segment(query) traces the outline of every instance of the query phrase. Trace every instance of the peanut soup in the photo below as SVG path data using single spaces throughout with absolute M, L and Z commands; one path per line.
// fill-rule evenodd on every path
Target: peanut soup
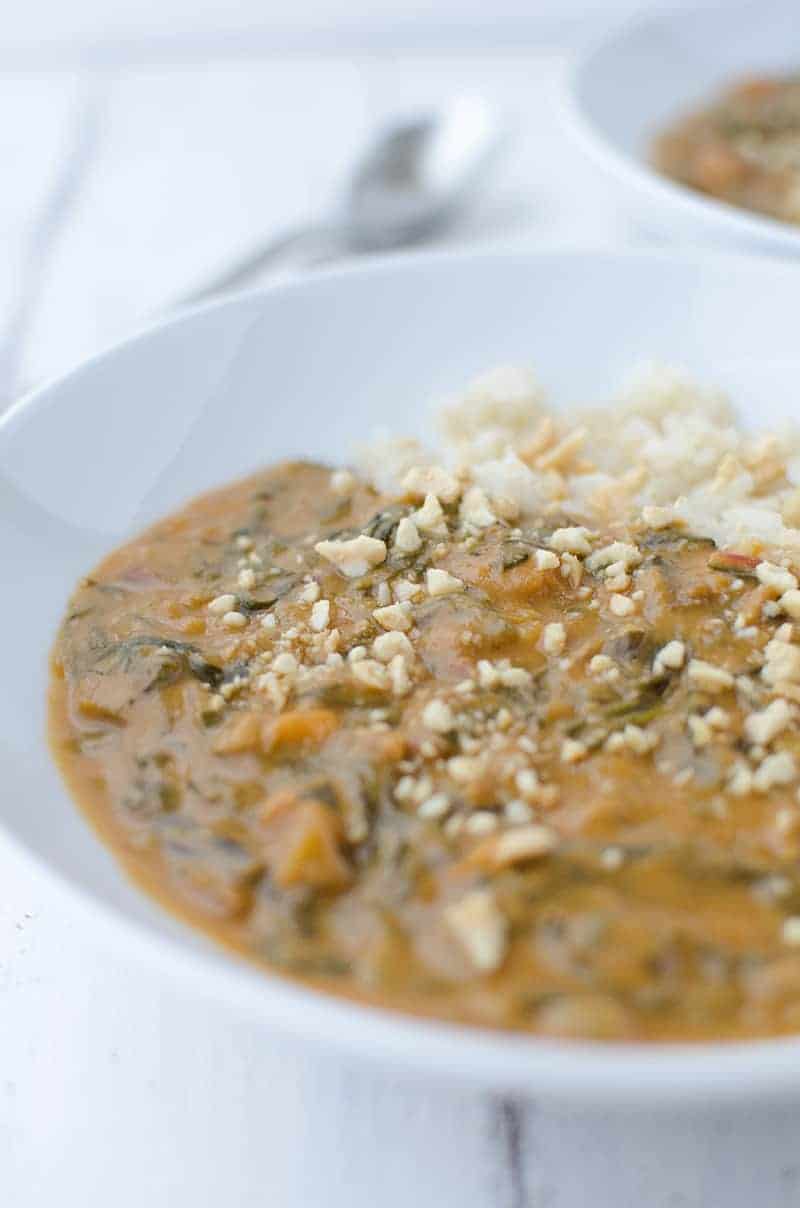
M 725 401 L 664 370 L 641 379 L 610 412 L 550 414 L 531 375 L 509 370 L 487 375 L 445 413 L 446 461 L 408 439 L 390 442 L 365 455 L 357 471 L 304 462 L 284 463 L 201 497 L 109 555 L 73 594 L 53 652 L 50 721 L 53 750 L 76 801 L 130 874 L 162 903 L 231 948 L 274 971 L 371 1003 L 456 1021 L 562 1037 L 637 1041 L 732 1039 L 800 1031 L 800 586 L 800 493 L 792 482 L 793 437 L 751 437 L 739 430 Z
M 777 77 L 753 76 L 730 84 L 713 102 L 677 120 L 658 135 L 653 145 L 653 163 L 662 173 L 696 190 L 739 207 L 791 223 L 800 223 L 800 75 Z

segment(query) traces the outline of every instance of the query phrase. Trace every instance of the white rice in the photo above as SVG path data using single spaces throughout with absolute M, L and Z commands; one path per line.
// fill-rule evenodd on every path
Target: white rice
M 693 534 L 713 539 L 722 548 L 800 558 L 800 435 L 791 427 L 772 434 L 754 434 L 741 427 L 725 395 L 700 386 L 675 368 L 652 365 L 631 374 L 616 399 L 602 408 L 549 411 L 536 376 L 529 370 L 511 367 L 492 370 L 469 385 L 461 397 L 444 405 L 438 419 L 444 447 L 437 453 L 406 437 L 385 437 L 359 455 L 360 470 L 382 491 L 402 494 L 401 480 L 412 466 L 440 461 L 458 470 L 463 479 L 482 487 L 490 498 L 512 502 L 523 520 L 535 520 L 555 513 L 596 529 L 612 529 L 641 519 L 642 509 L 652 505 L 664 509 Z

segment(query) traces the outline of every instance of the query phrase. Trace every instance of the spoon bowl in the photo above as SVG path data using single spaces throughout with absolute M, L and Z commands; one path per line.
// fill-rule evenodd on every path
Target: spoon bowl
M 283 232 L 251 251 L 217 277 L 175 302 L 176 307 L 188 306 L 246 286 L 268 270 L 304 267 L 335 260 L 345 255 L 393 250 L 418 244 L 445 229 L 468 204 L 503 145 L 502 124 L 487 104 L 478 98 L 462 96 L 430 115 L 394 123 L 381 130 L 359 159 L 352 172 L 339 213 L 318 224 Z
M 350 247 L 358 251 L 381 250 L 418 242 L 446 226 L 466 204 L 485 176 L 502 143 L 499 121 L 486 104 L 478 98 L 458 98 L 437 113 L 385 129 L 367 151 L 354 171 L 346 198 L 344 222 Z

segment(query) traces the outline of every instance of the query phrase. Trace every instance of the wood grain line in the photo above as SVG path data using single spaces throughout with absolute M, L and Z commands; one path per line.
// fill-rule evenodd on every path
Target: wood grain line
M 36 309 L 44 291 L 60 237 L 75 209 L 99 150 L 101 138 L 101 121 L 106 89 L 93 81 L 76 106 L 69 139 L 45 201 L 31 228 L 18 300 L 10 315 L 0 338 L 0 413 L 21 393 L 24 385 L 20 380 L 20 366 L 25 343 L 35 317 Z
M 507 1208 L 531 1208 L 523 1157 L 523 1107 L 513 1099 L 505 1098 L 497 1101 L 496 1112 L 496 1126 L 504 1157 L 507 1185 Z

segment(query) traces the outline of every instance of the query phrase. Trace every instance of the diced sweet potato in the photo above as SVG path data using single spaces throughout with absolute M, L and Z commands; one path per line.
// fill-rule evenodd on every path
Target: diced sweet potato
M 780 81 L 774 78 L 761 76 L 751 76 L 739 81 L 731 90 L 731 97 L 752 101 L 759 101 L 773 96 L 780 91 L 781 86 Z
M 214 918 L 233 919 L 244 916 L 251 906 L 253 889 L 264 868 L 263 857 L 239 842 L 195 824 L 177 814 L 172 814 L 161 826 L 163 859 L 179 892 Z
M 189 617 L 179 622 L 178 628 L 181 632 L 189 636 L 198 636 L 203 635 L 206 631 L 206 623 L 204 619 L 200 617 Z
M 315 889 L 342 889 L 351 881 L 351 870 L 342 850 L 343 835 L 341 820 L 331 808 L 313 799 L 298 799 L 289 791 L 277 795 L 268 802 L 262 817 L 265 829 L 265 849 L 267 864 L 276 884 L 283 888 L 302 885 Z
M 124 724 L 124 711 L 130 700 L 130 690 L 128 684 L 117 677 L 106 676 L 94 673 L 88 673 L 80 678 L 75 698 L 75 707 L 80 716 L 86 720 Z
M 231 720 L 217 739 L 214 749 L 217 754 L 231 754 L 260 749 L 265 753 L 298 746 L 304 743 L 320 743 L 338 727 L 338 719 L 334 713 L 323 708 L 304 711 L 294 711 L 266 720 L 259 713 L 243 713 Z
M 285 788 L 272 794 L 262 806 L 259 819 L 262 827 L 268 827 L 276 820 L 290 813 L 297 806 L 300 799 L 297 792 L 291 788 Z
M 286 712 L 277 718 L 269 720 L 263 727 L 261 737 L 262 747 L 265 753 L 288 747 L 295 747 L 305 743 L 320 744 L 337 729 L 339 721 L 335 713 L 325 709 L 310 709 Z
M 100 702 L 85 697 L 78 700 L 78 708 L 82 716 L 90 721 L 98 721 L 116 724 L 124 724 L 124 720 L 118 712 L 101 704 Z
M 376 764 L 389 763 L 395 763 L 404 758 L 407 752 L 408 744 L 406 736 L 398 731 L 370 735 L 372 752 Z
M 734 151 L 721 142 L 713 145 L 704 145 L 696 151 L 693 164 L 695 177 L 700 188 L 712 194 L 723 194 L 726 190 L 739 183 L 747 174 L 747 163 Z
M 257 713 L 241 713 L 228 723 L 215 742 L 214 748 L 215 754 L 236 754 L 260 748 L 263 719 Z

